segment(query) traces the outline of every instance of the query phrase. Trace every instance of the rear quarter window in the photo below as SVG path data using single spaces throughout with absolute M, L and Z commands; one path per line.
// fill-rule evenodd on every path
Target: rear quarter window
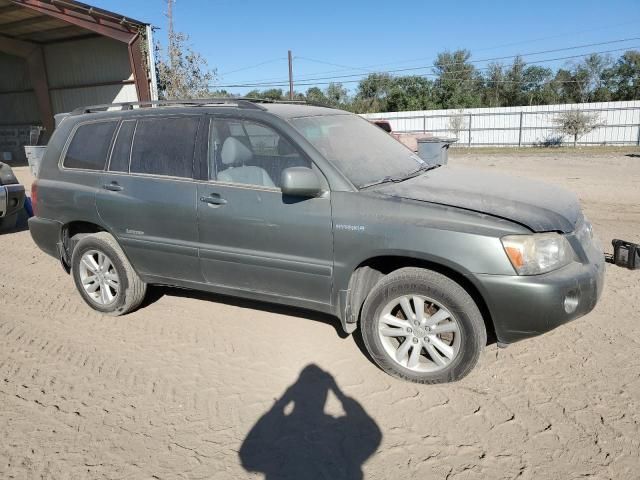
M 81 125 L 76 129 L 63 160 L 63 166 L 67 168 L 96 170 L 104 170 L 109 150 L 117 125 L 117 121 L 107 121 Z

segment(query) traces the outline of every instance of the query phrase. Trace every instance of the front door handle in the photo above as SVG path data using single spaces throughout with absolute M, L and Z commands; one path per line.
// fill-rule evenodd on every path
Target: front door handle
M 200 201 L 206 203 L 210 205 L 215 205 L 219 206 L 227 204 L 227 200 L 223 198 L 221 198 L 219 194 L 212 194 L 209 196 L 204 196 L 200 197 Z
M 123 187 L 118 184 L 118 183 L 114 181 L 108 184 L 103 185 L 103 189 L 116 192 L 124 190 L 123 189 Z

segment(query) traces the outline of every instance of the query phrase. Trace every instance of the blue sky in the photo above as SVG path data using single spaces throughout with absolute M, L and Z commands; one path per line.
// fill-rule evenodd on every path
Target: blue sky
M 300 79 L 365 73 L 371 70 L 383 70 L 429 66 L 438 52 L 448 49 L 467 48 L 477 60 L 636 37 L 640 37 L 640 0 L 600 1 L 503 1 L 483 2 L 464 0 L 449 2 L 403 1 L 347 1 L 325 0 L 320 2 L 239 0 L 177 0 L 174 8 L 175 28 L 189 35 L 192 47 L 206 58 L 210 67 L 218 69 L 218 85 L 253 83 L 257 81 L 279 82 L 287 79 L 287 50 L 292 49 L 294 57 L 294 78 Z M 148 22 L 161 29 L 155 35 L 162 40 L 166 32 L 166 0 L 85 0 L 94 5 Z M 531 61 L 630 47 L 640 47 L 640 39 L 526 57 Z M 356 87 L 357 76 L 342 79 L 351 90 Z M 540 64 L 556 67 L 572 60 Z M 300 83 L 323 83 L 330 80 L 301 80 Z M 230 91 L 243 93 L 251 89 L 233 87 Z M 430 73 L 430 67 L 408 73 Z M 297 89 L 304 92 L 310 85 L 301 85 Z M 611 52 L 615 57 L 622 52 Z

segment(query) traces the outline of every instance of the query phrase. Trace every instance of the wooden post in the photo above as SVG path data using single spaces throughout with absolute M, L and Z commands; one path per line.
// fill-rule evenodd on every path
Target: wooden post
M 292 55 L 292 54 L 291 50 L 288 50 L 288 56 L 289 78 L 289 100 L 293 100 L 294 96 L 293 77 Z
M 522 136 L 523 120 L 523 116 L 524 112 L 521 111 L 520 113 L 519 132 L 518 147 L 521 147 L 522 141 Z
M 468 131 L 468 146 L 471 146 L 472 138 L 472 114 L 469 114 Z

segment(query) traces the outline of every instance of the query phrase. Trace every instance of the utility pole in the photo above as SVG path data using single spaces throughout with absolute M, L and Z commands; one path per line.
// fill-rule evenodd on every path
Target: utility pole
M 167 73 L 167 86 L 165 94 L 167 98 L 171 99 L 176 98 L 177 91 L 176 90 L 177 81 L 176 74 L 176 63 L 177 65 L 176 56 L 177 52 L 176 50 L 173 21 L 173 6 L 174 0 L 167 0 L 167 12 L 166 14 L 168 22 L 168 37 L 167 52 L 170 70 Z
M 291 51 L 292 50 L 288 50 L 288 55 L 289 77 L 289 100 L 293 100 L 294 96 L 293 77 L 292 53 Z
M 168 21 L 168 53 L 170 65 L 173 69 L 175 65 L 174 57 L 173 44 L 174 37 L 173 33 L 173 6 L 174 0 L 167 0 L 167 14 L 166 14 Z

